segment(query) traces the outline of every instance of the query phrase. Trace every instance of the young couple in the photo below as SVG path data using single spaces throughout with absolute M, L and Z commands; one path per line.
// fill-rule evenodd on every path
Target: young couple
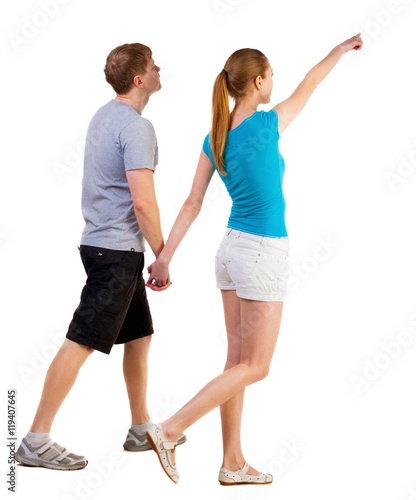
M 150 96 L 161 88 L 159 71 L 147 46 L 137 43 L 121 45 L 109 53 L 104 72 L 117 97 L 99 109 L 91 121 L 86 140 L 82 198 L 82 208 L 85 224 L 80 247 L 80 254 L 87 276 L 78 307 L 68 328 L 67 338 L 49 367 L 39 405 L 30 430 L 20 444 L 16 457 L 21 464 L 64 470 L 81 469 L 87 465 L 86 457 L 73 454 L 50 438 L 50 430 L 55 417 L 89 355 L 96 350 L 109 354 L 114 344 L 124 344 L 123 370 L 130 406 L 132 423 L 123 446 L 130 451 L 155 450 L 165 473 L 173 482 L 180 481 L 175 457 L 177 445 L 186 442 L 184 431 L 211 410 L 220 406 L 223 442 L 223 457 L 218 479 L 222 485 L 269 484 L 274 479 L 249 465 L 242 451 L 240 437 L 245 388 L 267 376 L 278 336 L 287 281 L 289 244 L 285 221 L 285 203 L 282 186 L 285 164 L 279 150 L 279 137 L 302 109 L 315 89 L 331 71 L 346 52 L 363 47 L 359 34 L 332 48 L 326 57 L 313 67 L 290 96 L 267 111 L 257 111 L 258 107 L 269 103 L 273 86 L 273 70 L 267 57 L 257 49 L 239 49 L 229 57 L 214 82 L 212 101 L 212 126 L 203 143 L 190 194 L 184 203 L 165 243 L 162 234 L 153 176 L 158 160 L 158 147 L 154 127 L 141 114 Z M 150 420 L 146 402 L 148 352 L 153 328 L 145 287 L 160 292 L 171 286 L 168 267 L 177 248 L 200 211 L 210 180 L 215 173 L 221 177 L 232 200 L 229 221 L 215 258 L 216 283 L 222 294 L 228 349 L 224 371 L 208 383 L 187 403 L 166 421 L 155 423 Z M 157 259 L 148 267 L 149 277 L 146 284 L 143 277 L 145 241 Z M 229 109 L 230 96 L 235 104 Z

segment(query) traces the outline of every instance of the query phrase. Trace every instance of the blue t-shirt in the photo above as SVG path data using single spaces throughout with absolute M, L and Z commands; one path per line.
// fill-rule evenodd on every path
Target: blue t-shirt
M 279 151 L 278 117 L 276 111 L 272 109 L 268 112 L 258 111 L 246 119 L 237 127 L 228 132 L 226 146 L 224 152 L 224 162 L 227 175 L 221 177 L 232 200 L 232 208 L 227 227 L 249 233 L 269 237 L 283 237 L 287 236 L 285 221 L 285 202 L 282 185 L 285 167 L 284 160 Z M 203 150 L 218 171 L 213 158 L 209 135 L 207 135 L 203 145 Z

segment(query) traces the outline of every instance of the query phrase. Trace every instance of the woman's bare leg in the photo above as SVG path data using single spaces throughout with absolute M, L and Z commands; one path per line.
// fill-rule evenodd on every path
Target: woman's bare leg
M 241 469 L 245 462 L 241 446 L 241 430 L 242 414 L 244 399 L 244 388 L 242 391 L 231 398 L 220 406 L 221 421 L 223 442 L 223 458 L 222 467 L 231 470 L 236 470 Z M 241 335 L 241 321 L 240 300 L 237 296 L 235 291 L 222 291 L 222 297 L 224 309 L 224 314 L 228 345 L 226 362 L 224 370 L 225 371 L 239 364 L 241 359 L 242 340 Z M 251 474 L 257 474 L 254 469 L 247 472 Z
M 186 429 L 211 410 L 223 404 L 231 398 L 242 393 L 245 387 L 266 377 L 269 371 L 270 363 L 272 359 L 279 331 L 283 306 L 283 302 L 264 302 L 240 299 L 241 325 L 241 355 L 240 362 L 227 370 L 212 380 L 175 414 L 161 424 L 162 428 L 167 439 L 174 441 Z

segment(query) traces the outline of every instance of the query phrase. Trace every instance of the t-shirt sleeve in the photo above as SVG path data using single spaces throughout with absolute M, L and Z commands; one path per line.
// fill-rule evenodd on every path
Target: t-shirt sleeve
M 208 134 L 205 138 L 204 140 L 202 149 L 205 154 L 209 157 L 213 165 L 215 166 L 215 161 L 214 163 L 213 155 L 210 142 L 210 134 Z
M 262 119 L 264 126 L 274 131 L 278 130 L 278 115 L 275 109 L 270 109 L 272 110 L 262 112 Z
M 126 126 L 120 134 L 120 145 L 126 171 L 130 170 L 146 168 L 154 170 L 158 162 L 158 146 L 155 131 L 153 125 L 147 120 L 141 117 Z
M 208 156 L 210 156 L 211 152 L 210 140 L 210 136 L 208 133 L 204 140 L 202 149 L 204 153 Z

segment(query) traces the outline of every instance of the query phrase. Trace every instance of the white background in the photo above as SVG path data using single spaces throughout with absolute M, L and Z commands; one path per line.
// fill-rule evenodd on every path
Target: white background
M 414 403 L 416 373 L 415 218 L 416 155 L 414 47 L 416 6 L 414 0 L 325 0 L 288 2 L 243 0 L 61 1 L 20 0 L 1 4 L 2 144 L 0 233 L 2 366 L 3 436 L 1 492 L 6 494 L 7 450 L 6 388 L 17 390 L 18 437 L 22 438 L 32 422 L 49 362 L 59 345 L 78 302 L 84 275 L 77 248 L 83 225 L 80 209 L 83 141 L 90 117 L 114 95 L 102 73 L 108 51 L 123 43 L 138 41 L 149 45 L 161 70 L 162 91 L 152 96 L 143 114 L 153 122 L 158 136 L 160 161 L 155 178 L 165 236 L 188 192 L 204 136 L 209 130 L 212 83 L 229 55 L 240 47 L 257 47 L 267 55 L 274 69 L 273 104 L 287 97 L 308 70 L 338 43 L 360 31 L 366 42 L 362 51 L 344 57 L 315 93 L 302 114 L 286 131 L 280 142 L 286 165 L 287 224 L 291 239 L 293 275 L 270 377 L 247 390 L 243 427 L 245 457 L 257 468 L 274 473 L 275 481 L 270 487 L 222 488 L 217 480 L 222 454 L 218 409 L 187 430 L 188 442 L 176 453 L 182 481 L 176 486 L 163 473 L 153 452 L 137 454 L 121 451 L 130 420 L 121 367 L 122 347 L 114 347 L 110 357 L 97 353 L 88 360 L 54 424 L 52 435 L 57 441 L 89 459 L 88 468 L 73 473 L 18 467 L 18 498 L 81 499 L 147 498 L 252 500 L 317 498 L 399 500 L 416 499 L 416 413 Z M 218 180 L 214 179 L 201 214 L 179 248 L 171 267 L 173 286 L 164 294 L 149 293 L 156 331 L 150 353 L 149 409 L 155 421 L 165 419 L 222 369 L 226 350 L 220 295 L 214 284 L 213 257 L 228 218 L 229 201 Z

